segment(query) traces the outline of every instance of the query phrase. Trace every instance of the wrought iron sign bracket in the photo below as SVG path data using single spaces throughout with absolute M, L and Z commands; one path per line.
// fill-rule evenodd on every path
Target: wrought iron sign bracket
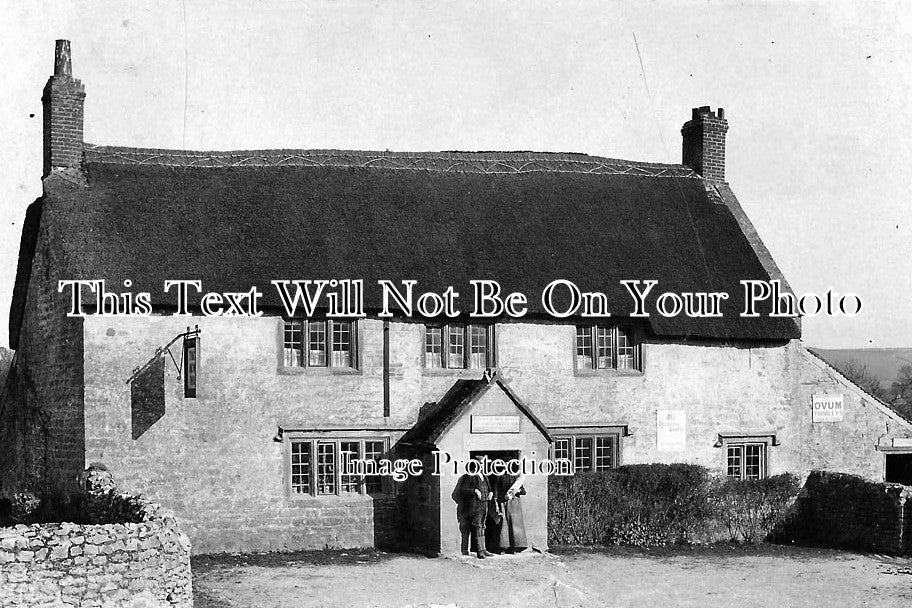
M 178 362 L 171 350 L 171 346 L 180 339 L 197 338 L 201 332 L 197 324 L 194 329 L 187 328 L 187 331 L 178 334 L 162 347 L 156 348 L 155 353 L 146 363 L 139 367 L 135 368 L 132 374 L 125 382 L 127 385 L 131 383 L 161 357 L 167 352 L 176 368 L 178 381 L 182 379 L 183 361 L 183 349 L 181 349 L 181 360 Z

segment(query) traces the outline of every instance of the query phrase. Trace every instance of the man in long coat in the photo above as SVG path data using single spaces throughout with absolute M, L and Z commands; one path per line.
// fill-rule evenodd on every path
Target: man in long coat
M 461 535 L 461 547 L 463 555 L 468 555 L 470 551 L 470 537 L 474 534 L 477 550 L 476 555 L 480 559 L 493 555 L 485 548 L 485 527 L 488 510 L 488 502 L 494 497 L 487 479 L 480 471 L 478 474 L 464 474 L 458 481 L 454 496 L 458 498 L 457 516 Z

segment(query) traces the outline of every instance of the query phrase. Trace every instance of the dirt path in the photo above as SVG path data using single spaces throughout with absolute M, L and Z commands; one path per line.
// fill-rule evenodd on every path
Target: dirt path
M 482 561 L 473 558 L 439 559 L 371 552 L 333 552 L 305 554 L 194 558 L 196 608 L 296 608 L 338 606 L 392 608 L 438 606 L 466 608 L 517 608 L 622 606 L 637 607 L 673 606 L 688 607 L 856 607 L 869 605 L 884 608 L 912 605 L 912 560 L 832 551 L 782 547 L 722 548 L 696 550 L 652 551 L 614 550 L 556 555 L 500 556 Z

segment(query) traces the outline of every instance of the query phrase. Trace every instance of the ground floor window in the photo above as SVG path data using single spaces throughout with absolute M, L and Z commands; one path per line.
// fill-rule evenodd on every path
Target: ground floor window
M 760 479 L 765 477 L 765 451 L 766 445 L 761 443 L 740 443 L 726 445 L 726 476 L 738 479 Z
M 589 472 L 613 469 L 619 466 L 619 460 L 621 432 L 617 431 L 605 432 L 594 432 L 580 431 L 569 434 L 555 434 L 551 452 L 551 459 L 566 459 L 572 463 L 574 472 Z
M 389 441 L 383 437 L 352 438 L 294 437 L 289 441 L 288 462 L 288 489 L 291 497 L 350 494 L 379 494 L 385 491 L 383 479 L 380 475 L 366 475 L 350 474 L 348 464 L 352 460 L 378 460 L 387 456 Z
M 768 477 L 768 465 L 770 454 L 770 447 L 779 445 L 774 432 L 758 434 L 724 433 L 720 434 L 715 446 L 723 449 L 723 460 L 722 465 L 727 477 L 737 479 L 760 479 Z

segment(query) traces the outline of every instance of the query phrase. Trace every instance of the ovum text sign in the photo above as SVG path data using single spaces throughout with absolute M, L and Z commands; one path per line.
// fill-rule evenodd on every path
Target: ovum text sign
M 519 416 L 502 415 L 503 416 L 485 415 L 471 415 L 471 433 L 519 433 L 520 429 L 520 420 Z
M 837 422 L 843 420 L 843 406 L 844 396 L 841 394 L 812 394 L 812 422 Z

